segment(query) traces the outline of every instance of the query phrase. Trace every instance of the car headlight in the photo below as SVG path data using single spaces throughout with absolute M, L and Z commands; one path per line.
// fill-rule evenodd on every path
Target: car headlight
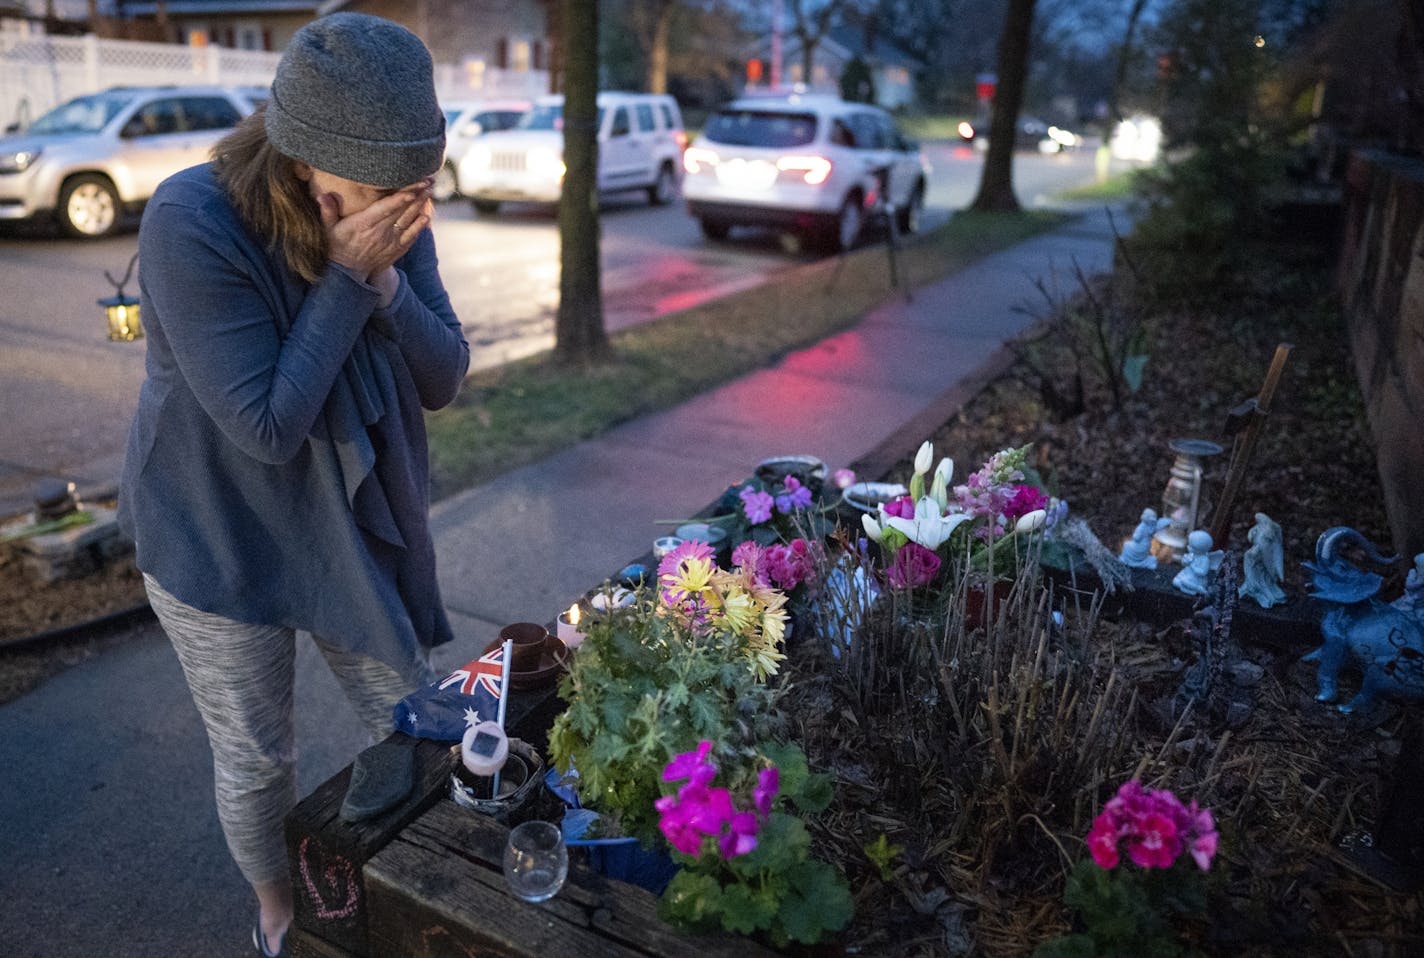
M 529 151 L 526 158 L 527 169 L 532 173 L 538 176 L 550 179 L 562 179 L 565 173 L 565 166 L 560 155 L 557 151 L 546 148 L 536 148 Z
M 41 152 L 38 148 L 33 150 L 27 150 L 0 152 L 0 174 L 11 174 L 23 172 L 37 159 Z

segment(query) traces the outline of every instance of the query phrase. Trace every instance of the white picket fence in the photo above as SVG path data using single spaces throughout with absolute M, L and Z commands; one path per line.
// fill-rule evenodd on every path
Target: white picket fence
M 0 30 L 0 129 L 14 122 L 24 126 L 43 113 L 73 97 L 118 85 L 216 84 L 269 86 L 280 55 L 273 52 L 101 39 L 94 36 L 60 37 Z M 454 65 L 436 65 L 436 92 L 444 99 L 474 99 L 492 97 L 530 97 L 548 91 L 548 74 L 544 71 L 511 71 L 471 64 Z

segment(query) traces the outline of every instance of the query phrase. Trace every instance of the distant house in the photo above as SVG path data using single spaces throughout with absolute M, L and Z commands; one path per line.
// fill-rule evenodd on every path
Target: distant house
M 318 6 L 318 14 L 347 11 L 378 15 L 401 24 L 420 36 L 430 50 L 436 63 L 460 64 L 475 72 L 488 68 L 501 71 L 546 71 L 550 69 L 550 46 L 548 38 L 548 17 L 550 0 L 327 0 Z
M 99 5 L 94 32 L 107 37 L 176 43 L 191 46 L 212 46 L 255 51 L 281 51 L 299 27 L 317 17 L 320 0 L 122 0 L 110 0 Z
M 424 41 L 438 67 L 437 84 L 443 92 L 457 97 L 490 94 L 531 94 L 547 91 L 550 54 L 547 27 L 549 0 L 99 0 L 94 32 L 110 37 L 251 50 L 281 51 L 300 27 L 322 15 L 344 11 L 377 15 L 407 27 Z
M 840 93 L 840 80 L 852 60 L 858 56 L 868 69 L 874 86 L 874 102 L 889 110 L 912 109 L 915 105 L 915 72 L 923 66 L 915 57 L 882 37 L 876 37 L 861 24 L 845 24 L 834 28 L 815 45 L 811 75 L 805 76 L 800 40 L 792 33 L 784 32 L 782 46 L 782 81 L 784 85 L 800 84 L 815 92 Z M 761 39 L 757 54 L 765 64 L 770 53 L 770 40 Z M 763 82 L 769 79 L 769 70 L 763 69 L 760 74 Z

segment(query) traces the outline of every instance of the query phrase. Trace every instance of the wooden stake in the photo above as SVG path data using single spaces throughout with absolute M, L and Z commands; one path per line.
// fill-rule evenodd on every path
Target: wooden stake
M 1232 511 L 1262 422 L 1268 413 L 1287 358 L 1293 347 L 1290 343 L 1279 343 L 1249 420 L 1237 442 L 1220 502 L 1214 511 L 1210 532 L 1214 549 L 1224 548 L 1230 532 Z

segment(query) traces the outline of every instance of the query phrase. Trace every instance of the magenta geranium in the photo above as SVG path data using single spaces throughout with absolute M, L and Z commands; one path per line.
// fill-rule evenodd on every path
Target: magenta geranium
M 678 754 L 665 767 L 662 780 L 670 782 L 685 781 L 675 796 L 664 796 L 653 804 L 659 815 L 659 827 L 671 846 L 690 857 L 700 855 L 706 847 L 705 838 L 714 838 L 718 853 L 726 860 L 755 850 L 759 829 L 771 810 L 779 785 L 779 774 L 775 766 L 760 773 L 753 797 L 753 811 L 739 810 L 727 789 L 710 787 L 717 773 L 716 765 L 709 759 L 713 743 L 704 739 L 695 751 Z
M 1169 790 L 1146 790 L 1136 779 L 1123 784 L 1094 821 L 1086 842 L 1093 859 L 1101 868 L 1112 869 L 1120 863 L 1120 847 L 1125 846 L 1129 857 L 1138 867 L 1166 869 L 1172 866 L 1186 849 L 1199 869 L 1207 870 L 1217 850 L 1218 838 L 1211 813 L 1194 802 L 1185 805 Z

